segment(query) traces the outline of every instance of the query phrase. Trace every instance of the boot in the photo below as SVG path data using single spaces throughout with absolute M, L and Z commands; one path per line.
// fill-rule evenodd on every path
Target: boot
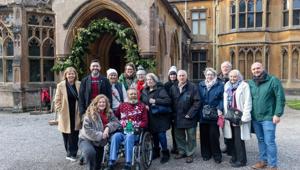
M 170 153 L 169 150 L 166 150 L 162 151 L 162 157 L 160 161 L 161 164 L 163 164 L 169 161 L 170 157 Z
M 153 152 L 152 159 L 153 160 L 160 157 L 160 148 L 153 148 Z

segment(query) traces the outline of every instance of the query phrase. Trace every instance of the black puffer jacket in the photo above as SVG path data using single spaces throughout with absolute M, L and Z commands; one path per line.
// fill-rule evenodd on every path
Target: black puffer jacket
M 188 81 L 187 81 L 186 85 L 183 88 L 181 94 L 177 83 L 172 86 L 170 90 L 170 96 L 172 100 L 173 104 L 174 118 L 175 127 L 178 128 L 192 128 L 197 126 L 199 107 L 200 109 L 200 102 L 199 93 L 197 87 L 192 83 Z M 186 115 L 189 115 L 190 118 L 185 118 Z
M 149 109 L 151 106 L 150 102 L 149 104 L 149 99 L 151 98 L 155 99 L 155 104 L 159 105 L 170 106 L 171 106 L 171 100 L 164 87 L 161 83 L 157 83 L 157 84 L 154 90 L 150 91 L 149 87 L 144 88 L 141 95 L 141 101 L 145 104 L 149 106 Z M 170 128 L 171 116 L 170 114 L 166 113 L 162 113 L 152 114 L 150 109 L 149 113 L 149 128 L 151 132 L 162 132 L 167 130 Z

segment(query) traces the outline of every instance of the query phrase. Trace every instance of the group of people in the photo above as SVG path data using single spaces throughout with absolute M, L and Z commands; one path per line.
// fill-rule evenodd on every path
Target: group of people
M 124 73 L 119 76 L 117 71 L 111 68 L 106 71 L 106 77 L 100 74 L 101 66 L 97 60 L 92 60 L 90 66 L 90 75 L 85 77 L 79 83 L 77 72 L 73 67 L 68 67 L 64 73 L 64 80 L 58 84 L 55 96 L 55 107 L 59 115 L 58 128 L 62 133 L 65 149 L 67 153 L 66 160 L 76 161 L 78 148 L 82 152 L 79 163 L 87 165 L 87 169 L 100 169 L 105 145 L 110 141 L 110 150 L 107 170 L 114 169 L 118 156 L 119 145 L 124 141 L 125 155 L 124 170 L 131 169 L 132 157 L 132 150 L 135 142 L 139 137 L 139 132 L 144 129 L 151 133 L 154 145 L 152 159 L 160 158 L 162 164 L 168 162 L 170 158 L 170 152 L 175 154 L 175 159 L 185 158 L 186 163 L 193 163 L 196 147 L 196 133 L 199 121 L 200 133 L 201 156 L 205 162 L 213 158 L 216 163 L 222 163 L 222 153 L 219 140 L 220 136 L 219 127 L 223 130 L 227 154 L 232 156 L 230 162 L 233 167 L 245 166 L 247 162 L 245 145 L 244 141 L 250 139 L 251 127 L 252 125 L 258 139 L 259 153 L 259 161 L 251 168 L 256 169 L 268 167 L 272 169 L 277 169 L 277 150 L 275 140 L 276 123 L 279 123 L 284 110 L 285 100 L 283 88 L 279 80 L 265 71 L 261 63 L 254 63 L 251 68 L 254 78 L 245 83 L 239 70 L 232 70 L 230 62 L 224 62 L 221 66 L 221 73 L 217 74 L 216 70 L 209 67 L 204 70 L 205 79 L 197 85 L 189 81 L 186 70 L 177 70 L 176 66 L 171 66 L 168 72 L 168 80 L 164 85 L 154 73 L 147 73 L 140 65 L 136 71 L 134 64 L 130 63 L 126 64 Z M 166 132 L 171 128 L 172 147 L 169 151 Z M 236 113 L 240 113 L 235 122 L 228 118 L 232 110 Z

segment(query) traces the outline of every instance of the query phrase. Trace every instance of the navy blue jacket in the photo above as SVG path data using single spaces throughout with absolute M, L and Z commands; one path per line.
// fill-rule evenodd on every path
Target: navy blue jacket
M 217 82 L 213 85 L 209 91 L 207 89 L 204 81 L 201 81 L 199 84 L 199 94 L 201 101 L 202 101 L 201 106 L 199 113 L 200 117 L 200 123 L 217 123 L 217 121 L 203 120 L 202 115 L 202 109 L 204 105 L 209 105 L 218 109 L 219 110 L 223 111 L 223 101 L 224 85 L 222 82 L 217 80 Z

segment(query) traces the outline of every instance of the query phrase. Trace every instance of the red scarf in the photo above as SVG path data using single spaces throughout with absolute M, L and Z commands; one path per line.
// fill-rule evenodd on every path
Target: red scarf
M 108 121 L 109 123 L 108 118 L 105 112 L 103 111 L 99 113 L 103 124 L 103 128 L 104 127 L 108 124 Z
M 141 93 L 144 87 L 144 83 L 146 82 L 138 80 L 137 83 L 138 99 L 139 102 L 140 100 Z

